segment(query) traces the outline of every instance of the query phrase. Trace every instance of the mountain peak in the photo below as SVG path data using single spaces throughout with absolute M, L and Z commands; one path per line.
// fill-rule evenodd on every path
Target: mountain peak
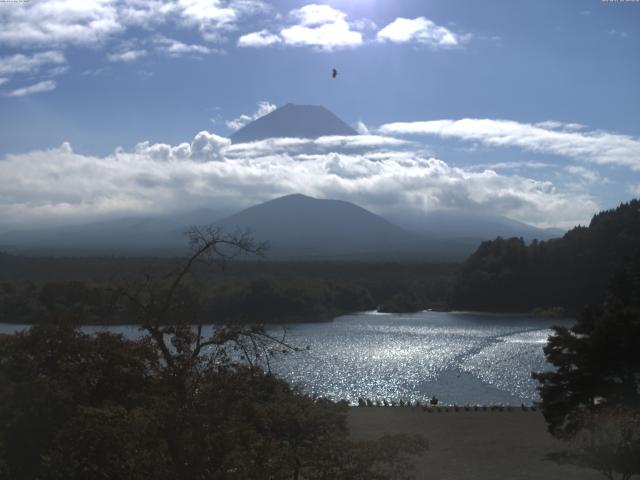
M 281 138 L 286 137 L 309 138 L 313 139 L 330 135 L 357 135 L 357 132 L 325 107 L 316 105 L 299 105 L 291 103 L 287 104 L 262 117 L 248 124 L 237 131 L 230 137 L 233 143 L 245 143 L 270 138 Z
M 277 258 L 333 258 L 354 257 L 363 258 L 374 252 L 387 255 L 399 251 L 416 241 L 413 235 L 361 207 L 346 201 L 314 198 L 299 193 L 276 198 L 248 208 L 217 223 L 226 230 L 249 229 L 260 240 L 268 241 L 271 247 L 270 254 Z

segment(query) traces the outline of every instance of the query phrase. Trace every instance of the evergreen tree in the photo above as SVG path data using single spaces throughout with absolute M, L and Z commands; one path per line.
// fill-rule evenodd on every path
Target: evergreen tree
M 594 216 L 588 227 L 579 226 L 568 232 L 562 238 L 526 245 L 522 239 L 514 238 L 483 242 L 474 254 L 469 257 L 463 266 L 453 292 L 452 305 L 455 309 L 496 311 L 530 311 L 537 308 L 546 309 L 562 307 L 576 315 L 585 304 L 605 302 L 609 279 L 618 265 L 631 265 L 634 257 L 638 263 L 640 249 L 640 200 L 633 200 L 610 210 L 601 212 Z M 635 291 L 637 297 L 640 283 L 636 276 Z
M 544 350 L 547 359 L 557 370 L 532 375 L 540 382 L 539 390 L 542 398 L 541 409 L 547 421 L 550 432 L 558 437 L 567 438 L 572 436 L 583 427 L 582 417 L 585 413 L 595 411 L 605 406 L 625 406 L 640 409 L 640 314 L 638 310 L 621 305 L 614 301 L 600 307 L 589 307 L 584 310 L 572 328 L 556 327 Z

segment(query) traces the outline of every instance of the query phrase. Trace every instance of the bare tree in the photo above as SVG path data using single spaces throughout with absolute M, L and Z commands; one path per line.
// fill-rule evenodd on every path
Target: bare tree
M 136 317 L 141 329 L 147 332 L 158 348 L 167 368 L 178 371 L 186 371 L 196 366 L 202 353 L 207 350 L 207 361 L 227 364 L 230 360 L 229 352 L 235 352 L 252 370 L 258 364 L 269 369 L 269 358 L 277 352 L 299 350 L 286 343 L 285 333 L 278 337 L 268 334 L 261 325 L 244 325 L 233 323 L 218 326 L 207 334 L 201 317 L 197 311 L 198 298 L 190 294 L 185 284 L 198 264 L 225 270 L 230 262 L 242 257 L 263 257 L 267 249 L 267 243 L 257 242 L 249 231 L 238 231 L 226 234 L 221 228 L 212 226 L 198 227 L 194 226 L 186 234 L 189 241 L 189 253 L 180 265 L 163 277 L 157 278 L 150 275 L 136 284 L 119 289 L 119 294 L 127 298 L 134 307 Z

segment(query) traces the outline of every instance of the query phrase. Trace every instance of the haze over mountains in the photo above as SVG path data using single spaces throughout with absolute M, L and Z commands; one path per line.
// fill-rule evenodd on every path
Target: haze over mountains
M 284 260 L 393 260 L 460 261 L 473 252 L 481 242 L 498 236 L 545 240 L 563 234 L 558 230 L 544 230 L 500 216 L 459 210 L 437 211 L 421 214 L 400 213 L 384 218 L 347 201 L 318 199 L 293 193 L 237 212 L 216 210 L 209 208 L 156 217 L 134 217 L 53 228 L 14 231 L 0 235 L 0 250 L 19 253 L 66 254 L 170 255 L 183 253 L 186 246 L 185 232 L 190 225 L 216 224 L 228 230 L 250 229 L 258 241 L 267 241 L 270 245 L 269 258 Z M 358 135 L 354 130 L 324 107 L 288 104 L 238 130 L 231 138 L 234 143 L 248 142 L 277 137 L 294 137 L 315 138 L 331 135 Z
M 407 230 L 433 238 L 444 239 L 455 239 L 460 240 L 467 239 L 475 243 L 479 240 L 493 239 L 499 236 L 504 238 L 521 237 L 526 241 L 530 241 L 534 239 L 545 240 L 562 236 L 566 231 L 556 228 L 542 229 L 504 216 L 483 212 L 457 209 L 431 211 L 423 214 L 397 214 L 388 219 Z
M 0 236 L 0 250 L 22 253 L 49 253 L 71 255 L 78 253 L 83 255 L 92 254 L 152 255 L 176 254 L 177 248 L 186 246 L 185 232 L 190 226 L 210 224 L 226 216 L 229 212 L 205 208 L 177 214 L 152 217 L 135 216 L 80 224 L 68 225 L 51 228 L 41 228 L 11 231 Z
M 473 252 L 481 241 L 499 236 L 521 236 L 527 238 L 549 239 L 556 234 L 501 217 L 482 217 L 474 225 L 468 214 L 463 215 L 456 211 L 450 218 L 443 211 L 425 215 L 422 230 L 402 228 L 391 221 L 349 202 L 317 199 L 298 194 L 293 194 L 265 202 L 228 216 L 214 210 L 199 210 L 178 215 L 153 218 L 129 218 L 47 229 L 14 231 L 0 236 L 0 250 L 18 253 L 73 254 L 167 255 L 183 253 L 186 243 L 184 232 L 193 224 L 216 224 L 228 231 L 249 228 L 257 239 L 270 243 L 268 258 L 282 260 L 395 260 L 460 261 Z

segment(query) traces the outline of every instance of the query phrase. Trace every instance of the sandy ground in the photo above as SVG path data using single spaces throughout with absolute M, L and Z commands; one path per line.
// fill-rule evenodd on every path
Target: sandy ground
M 475 479 L 498 480 L 503 479 L 578 480 L 605 479 L 602 475 L 594 471 L 566 465 L 560 465 L 546 458 L 549 453 L 563 449 L 563 443 L 556 440 L 547 433 L 545 421 L 539 412 L 523 411 L 518 407 L 509 412 L 471 411 L 429 413 L 417 408 L 370 407 L 366 408 L 350 408 L 348 419 L 353 437 L 357 439 L 374 439 L 386 434 L 405 433 L 423 435 L 429 441 L 429 451 L 416 459 L 416 478 L 434 480 L 458 480 Z

